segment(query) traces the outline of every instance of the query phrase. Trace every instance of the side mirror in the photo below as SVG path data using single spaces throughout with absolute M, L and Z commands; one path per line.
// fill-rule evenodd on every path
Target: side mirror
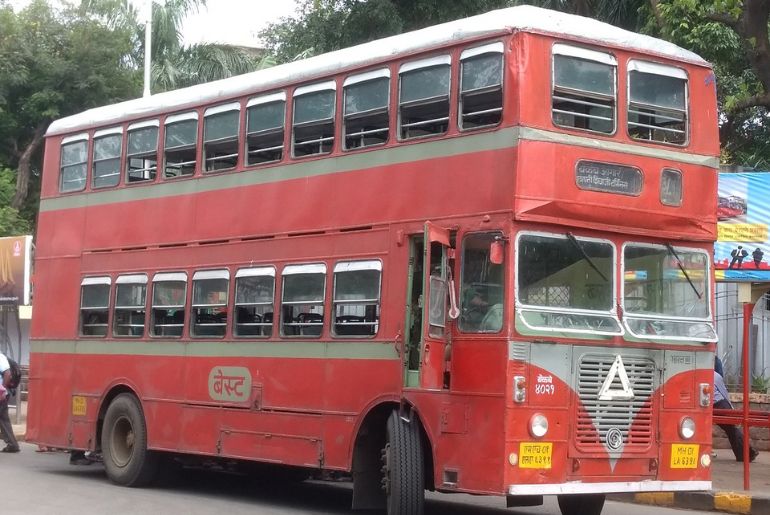
M 504 245 L 502 241 L 495 241 L 490 244 L 490 250 L 489 259 L 492 264 L 499 265 L 503 264 L 504 260 Z

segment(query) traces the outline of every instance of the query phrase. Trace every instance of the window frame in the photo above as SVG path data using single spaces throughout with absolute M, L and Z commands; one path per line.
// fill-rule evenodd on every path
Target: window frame
M 617 135 L 618 127 L 619 68 L 618 59 L 614 54 L 606 50 L 597 50 L 556 41 L 552 46 L 551 55 L 551 85 L 549 94 L 551 98 L 550 107 L 550 117 L 552 125 L 561 129 L 574 130 L 609 137 Z M 554 119 L 554 105 L 556 85 L 556 55 L 578 59 L 611 66 L 613 70 L 612 121 L 612 131 L 604 132 L 592 129 L 558 124 Z M 595 97 L 602 97 L 603 94 L 584 90 L 570 90 L 579 93 L 586 93 Z M 583 115 L 588 119 L 591 115 Z
M 159 161 L 158 157 L 160 142 L 160 124 L 159 119 L 154 119 L 131 124 L 127 127 L 125 141 L 126 141 L 125 156 L 125 185 L 146 184 L 156 182 L 159 174 Z M 153 154 L 149 152 L 143 153 L 131 154 L 129 149 L 131 140 L 131 133 L 147 129 L 152 127 L 156 127 L 155 149 Z M 147 167 L 135 170 L 138 172 L 154 172 L 155 176 L 147 179 L 139 179 L 131 180 L 131 167 L 130 163 L 131 159 L 140 159 L 147 161 L 150 155 L 154 155 L 155 167 Z
M 687 70 L 679 67 L 655 62 L 642 59 L 630 59 L 627 64 L 626 75 L 626 132 L 629 139 L 633 141 L 682 148 L 689 146 L 691 135 L 691 115 L 689 90 L 690 80 Z M 631 72 L 633 71 L 684 80 L 684 119 L 683 123 L 684 127 L 685 137 L 683 143 L 675 143 L 655 140 L 641 139 L 632 136 L 630 132 L 630 113 L 632 101 L 631 96 Z M 661 108 L 667 110 L 673 110 L 670 108 Z
M 232 299 L 233 308 L 232 323 L 232 334 L 234 338 L 245 339 L 261 339 L 270 338 L 274 336 L 275 323 L 277 318 L 275 314 L 276 289 L 277 275 L 276 267 L 272 265 L 259 266 L 239 268 L 234 277 L 234 287 Z M 239 306 L 253 307 L 262 306 L 272 306 L 273 310 L 273 315 L 272 320 L 269 324 L 264 322 L 254 323 L 249 323 L 248 325 L 257 325 L 260 327 L 270 327 L 270 335 L 244 335 L 238 334 L 237 326 L 246 324 L 243 323 L 239 324 L 237 312 Z M 238 280 L 243 278 L 254 277 L 261 277 L 263 276 L 269 276 L 273 278 L 273 286 L 271 294 L 271 302 L 243 303 L 238 303 Z
M 147 308 L 148 278 L 147 274 L 140 273 L 138 274 L 126 274 L 120 275 L 116 278 L 114 292 L 114 301 L 112 311 L 112 336 L 116 338 L 138 339 L 145 337 L 147 326 Z M 137 335 L 129 334 L 120 334 L 116 331 L 118 324 L 118 310 L 131 311 L 137 311 L 140 307 L 143 312 L 143 321 L 141 334 Z M 142 305 L 128 306 L 118 306 L 118 291 L 121 285 L 144 285 L 145 289 L 144 294 L 144 302 Z M 128 323 L 129 328 L 134 327 L 133 324 Z
M 230 314 L 229 306 L 230 296 L 230 273 L 228 269 L 214 269 L 210 270 L 196 270 L 193 274 L 191 284 L 191 289 L 189 327 L 189 334 L 191 338 L 198 339 L 224 339 L 227 334 L 229 322 L 228 318 Z M 224 290 L 227 298 L 224 303 L 196 303 L 196 286 L 200 283 L 206 281 L 219 281 L 222 280 L 227 281 Z M 201 323 L 197 322 L 197 309 L 223 309 L 225 317 L 224 322 Z M 214 326 L 222 328 L 222 335 L 214 334 L 210 335 L 204 334 L 197 334 L 199 327 Z
M 230 171 L 236 169 L 241 161 L 241 155 L 240 150 L 242 146 L 240 141 L 242 120 L 241 111 L 241 105 L 240 101 L 236 101 L 209 107 L 204 110 L 202 135 L 200 139 L 202 156 L 201 161 L 201 168 L 204 175 Z M 206 125 L 209 117 L 231 112 L 236 110 L 238 120 L 234 138 L 233 136 L 211 140 L 206 140 Z M 235 140 L 236 153 L 212 158 L 207 157 L 207 144 L 212 143 L 216 144 L 221 143 L 227 143 Z M 225 158 L 231 158 L 235 155 L 235 163 L 232 167 L 217 169 L 208 169 L 208 160 L 219 160 Z
M 505 100 L 505 44 L 501 41 L 497 41 L 479 46 L 464 49 L 460 54 L 458 70 L 458 97 L 457 101 L 458 105 L 457 120 L 458 130 L 462 132 L 466 132 L 486 129 L 499 126 L 502 122 L 504 112 Z M 492 124 L 486 124 L 467 128 L 463 126 L 463 100 L 464 96 L 463 85 L 463 69 L 464 61 L 489 54 L 499 54 L 501 59 L 500 81 L 499 85 L 501 97 L 501 105 L 499 109 L 495 108 L 500 114 L 500 120 Z M 488 91 L 493 91 L 491 87 L 478 89 L 490 89 Z M 479 91 L 478 90 L 469 90 L 470 92 Z
M 281 309 L 280 318 L 280 337 L 285 338 L 314 339 L 320 338 L 323 334 L 324 329 L 328 316 L 326 308 L 326 303 L 328 272 L 326 263 L 317 263 L 298 263 L 288 264 L 284 266 L 281 272 L 281 294 L 280 305 Z M 320 301 L 295 301 L 285 302 L 285 294 L 286 282 L 285 277 L 289 275 L 300 275 L 302 274 L 317 274 L 323 276 L 323 291 Z M 294 322 L 286 323 L 284 320 L 284 306 L 308 305 L 321 305 L 323 312 L 321 313 L 322 319 L 320 324 L 311 323 L 303 324 L 299 322 Z M 298 334 L 294 335 L 290 334 L 285 334 L 284 327 L 288 325 L 296 325 L 300 327 L 320 325 L 320 329 L 319 334 Z
M 94 132 L 91 153 L 91 189 L 93 190 L 110 188 L 119 186 L 121 184 L 123 167 L 123 148 L 125 143 L 124 126 L 119 126 L 100 130 Z M 98 187 L 95 183 L 97 178 L 96 173 L 96 163 L 111 161 L 116 159 L 118 163 L 118 169 L 116 174 L 101 175 L 100 178 L 117 175 L 117 183 Z M 96 151 L 97 143 L 102 139 L 114 136 L 120 135 L 120 149 L 118 155 L 113 157 L 98 159 L 96 157 Z
M 198 174 L 199 168 L 199 161 L 198 157 L 199 153 L 201 140 L 200 131 L 201 127 L 199 114 L 196 110 L 167 116 L 164 120 L 163 127 L 162 171 L 162 180 L 174 180 L 192 177 Z M 168 176 L 166 172 L 168 164 L 168 150 L 167 141 L 168 127 L 177 124 L 187 122 L 195 119 L 196 125 L 194 148 L 195 152 L 195 159 L 191 161 L 180 162 L 181 165 L 193 163 L 193 172 L 190 174 L 182 174 L 175 176 Z M 187 150 L 192 147 L 189 145 L 181 145 L 174 147 L 170 147 L 172 151 Z
M 445 136 L 449 133 L 451 119 L 452 101 L 453 82 L 452 71 L 452 55 L 447 53 L 412 61 L 406 62 L 400 65 L 398 72 L 397 113 L 397 141 L 401 142 L 415 140 Z M 410 107 L 427 103 L 435 99 L 442 98 L 444 95 L 424 98 L 407 102 L 401 102 L 403 87 L 403 75 L 420 69 L 437 68 L 443 66 L 448 66 L 449 72 L 449 81 L 446 98 L 447 102 L 447 116 L 431 120 L 416 123 L 426 125 L 431 122 L 446 121 L 447 128 L 445 131 L 408 137 L 403 137 L 402 132 L 404 126 L 402 120 L 402 107 L 406 105 Z M 408 124 L 411 126 L 415 124 Z
M 292 159 L 301 159 L 332 154 L 335 149 L 337 130 L 337 81 L 332 79 L 295 88 L 292 94 L 292 113 L 291 136 L 290 146 Z M 333 93 L 333 99 L 332 114 L 330 118 L 326 118 L 302 122 L 298 125 L 296 121 L 296 115 L 297 111 L 296 106 L 297 98 L 310 94 L 316 93 L 330 91 Z M 331 137 L 322 137 L 315 140 L 303 141 L 299 145 L 306 145 L 310 143 L 317 143 L 322 146 L 326 141 L 331 141 L 331 146 L 328 152 L 321 151 L 298 156 L 296 153 L 296 130 L 298 126 L 301 128 L 330 123 L 332 124 Z
M 110 333 L 110 320 L 111 308 L 112 286 L 112 280 L 111 276 L 89 276 L 81 279 L 78 325 L 78 336 L 82 338 L 97 338 L 102 339 L 107 337 Z M 83 303 L 84 293 L 84 287 L 89 286 L 104 286 L 105 284 L 108 288 L 106 297 L 107 299 L 107 306 L 92 306 L 84 307 Z M 84 329 L 86 325 L 84 322 L 84 311 L 104 311 L 106 316 L 105 323 L 93 324 L 87 324 L 90 326 L 104 327 L 104 334 L 85 334 Z
M 457 302 L 457 306 L 460 310 L 456 325 L 458 332 L 467 335 L 491 335 L 498 334 L 505 329 L 508 316 L 509 302 L 506 297 L 508 285 L 508 270 L 510 266 L 509 261 L 515 257 L 507 247 L 509 243 L 502 228 L 492 228 L 485 230 L 473 230 L 466 232 L 461 235 L 461 247 L 458 253 L 460 264 L 460 270 L 459 291 L 461 294 Z M 499 242 L 504 245 L 503 255 L 504 259 L 502 265 L 502 281 L 500 285 L 501 289 L 502 322 L 500 330 L 470 330 L 462 318 L 464 315 L 464 302 L 463 295 L 466 290 L 465 275 L 465 269 L 467 261 L 465 256 L 468 240 L 473 237 L 484 236 L 484 235 L 495 236 L 499 236 Z M 489 303 L 487 307 L 488 311 L 494 309 L 494 304 Z
M 362 73 L 351 75 L 344 79 L 342 89 L 342 111 L 341 115 L 342 121 L 341 134 L 342 150 L 348 152 L 386 145 L 390 140 L 392 135 L 391 126 L 391 105 L 392 83 L 391 71 L 389 67 L 384 67 Z M 355 118 L 362 118 L 368 115 L 374 116 L 382 114 L 383 108 L 372 109 L 365 111 L 361 111 L 348 115 L 346 101 L 347 97 L 348 87 L 375 81 L 387 78 L 387 100 L 384 107 L 384 111 L 387 122 L 385 129 L 378 129 L 371 131 L 361 131 L 350 136 L 363 136 L 367 134 L 372 134 L 376 132 L 386 132 L 387 136 L 384 141 L 357 147 L 348 147 L 347 142 L 348 135 L 347 130 L 348 120 Z
M 172 339 L 178 339 L 183 337 L 185 333 L 186 322 L 189 317 L 187 306 L 188 304 L 189 284 L 187 272 L 181 271 L 176 272 L 159 272 L 154 274 L 152 280 L 152 292 L 149 301 L 149 306 L 150 316 L 148 333 L 151 338 L 161 339 L 165 338 Z M 155 315 L 154 311 L 157 307 L 164 308 L 181 308 L 184 316 L 181 324 L 162 324 L 162 327 L 181 327 L 180 335 L 169 335 L 163 334 L 159 335 L 155 334 L 155 329 L 157 325 L 155 321 Z M 155 293 L 158 283 L 166 283 L 169 282 L 184 282 L 184 297 L 183 304 L 155 305 Z
M 245 167 L 255 167 L 279 162 L 283 161 L 286 156 L 286 139 L 287 95 L 285 90 L 281 91 L 252 97 L 247 100 L 244 127 L 245 131 L 244 144 L 244 149 Z M 251 114 L 251 108 L 257 106 L 275 103 L 283 102 L 283 111 L 282 124 L 280 128 L 281 136 L 281 145 L 277 146 L 262 148 L 255 150 L 250 150 L 250 136 L 260 137 L 266 135 L 276 134 L 279 132 L 276 127 L 261 130 L 253 133 L 249 132 L 249 122 Z M 281 156 L 277 159 L 255 163 L 250 162 L 250 157 L 252 153 L 277 150 L 281 149 Z
M 349 339 L 371 339 L 376 338 L 379 332 L 381 316 L 383 265 L 382 260 L 378 259 L 371 259 L 367 260 L 352 260 L 338 261 L 334 266 L 332 273 L 331 310 L 330 320 L 333 319 L 330 323 L 331 327 L 331 336 L 336 338 Z M 337 273 L 344 273 L 355 272 L 365 270 L 375 270 L 379 272 L 376 299 L 345 300 L 339 301 L 336 299 L 337 287 Z M 337 307 L 339 304 L 352 306 L 361 305 L 365 308 L 371 305 L 375 306 L 376 318 L 374 322 L 366 322 L 365 320 L 351 325 L 363 326 L 372 326 L 376 330 L 370 335 L 361 335 L 351 334 L 345 335 L 337 333 Z
M 88 185 L 89 181 L 89 157 L 91 152 L 90 137 L 89 133 L 85 132 L 62 138 L 59 147 L 60 154 L 59 165 L 59 194 L 70 194 L 84 191 Z M 66 168 L 85 165 L 85 174 L 82 187 L 74 189 L 63 190 L 64 179 L 64 168 Z M 74 162 L 65 165 L 63 161 L 64 159 L 64 146 L 75 144 L 85 142 L 86 147 L 85 156 L 86 161 L 80 162 Z

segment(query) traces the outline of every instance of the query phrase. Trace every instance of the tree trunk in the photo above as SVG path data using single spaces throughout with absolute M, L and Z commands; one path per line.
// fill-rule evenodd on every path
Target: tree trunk
M 16 209 L 20 209 L 26 199 L 28 194 L 31 171 L 31 162 L 33 156 L 43 141 L 46 125 L 42 124 L 37 127 L 30 143 L 26 147 L 22 153 L 18 163 L 17 174 L 16 190 L 10 206 Z

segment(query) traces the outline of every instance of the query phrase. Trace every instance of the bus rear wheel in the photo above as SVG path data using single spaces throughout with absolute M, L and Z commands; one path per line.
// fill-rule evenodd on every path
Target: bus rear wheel
M 602 511 L 605 501 L 605 494 L 575 494 L 573 495 L 558 495 L 558 502 L 562 515 L 600 515 Z
M 402 419 L 394 410 L 387 421 L 386 443 L 382 453 L 383 457 L 383 487 L 386 495 L 387 515 L 423 515 L 425 481 L 423 463 L 423 452 L 419 429 L 415 420 L 408 422 Z
M 152 481 L 157 473 L 159 460 L 157 454 L 147 450 L 147 434 L 146 425 L 142 410 L 138 400 L 134 395 L 123 393 L 114 398 L 108 407 L 105 417 L 101 437 L 101 444 L 104 464 L 108 478 L 116 484 L 132 487 L 144 486 Z

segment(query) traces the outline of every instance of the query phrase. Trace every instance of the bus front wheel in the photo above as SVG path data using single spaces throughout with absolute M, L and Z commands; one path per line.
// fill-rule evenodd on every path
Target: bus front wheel
M 105 469 L 110 480 L 120 485 L 132 487 L 138 487 L 150 483 L 155 477 L 158 467 L 158 455 L 147 450 L 147 434 L 146 425 L 142 410 L 138 400 L 134 395 L 123 393 L 113 399 L 108 408 L 105 417 L 101 437 L 101 444 Z
M 385 491 L 388 515 L 423 515 L 423 510 L 425 484 L 423 462 L 423 452 L 418 425 L 414 418 L 408 422 L 402 419 L 394 410 L 387 421 L 387 432 L 385 448 L 383 450 L 383 487 Z
M 558 495 L 558 502 L 562 515 L 600 515 L 604 506 L 605 498 L 605 494 L 574 494 L 572 495 Z

